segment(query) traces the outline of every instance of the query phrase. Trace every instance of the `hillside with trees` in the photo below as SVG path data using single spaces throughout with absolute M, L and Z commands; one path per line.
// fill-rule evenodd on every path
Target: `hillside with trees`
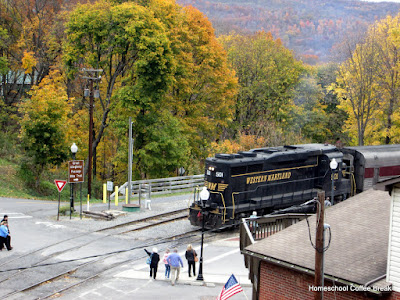
M 245 2 L 194 1 L 204 13 L 195 7 L 178 5 L 174 0 L 104 0 L 79 2 L 68 0 L 26 0 L 0 1 L 0 174 L 0 195 L 8 195 L 23 186 L 37 195 L 53 195 L 57 193 L 52 183 L 55 178 L 65 178 L 71 154 L 70 147 L 74 142 L 79 148 L 75 159 L 84 160 L 86 167 L 92 156 L 94 190 L 101 193 L 101 184 L 110 179 L 118 185 L 126 183 L 128 170 L 128 119 L 132 122 L 134 142 L 133 147 L 133 180 L 176 176 L 180 167 L 184 167 L 188 174 L 199 174 L 203 172 L 205 158 L 220 152 L 232 153 L 253 148 L 305 143 L 334 143 L 338 137 L 347 145 L 382 144 L 398 143 L 400 128 L 399 100 L 400 90 L 400 13 L 393 17 L 400 7 L 392 3 L 365 3 L 353 1 L 269 1 L 268 10 L 263 1 Z M 333 48 L 342 54 L 341 60 L 322 64 Z M 342 40 L 354 33 L 359 33 L 365 38 Z M 99 70 L 91 73 L 87 69 Z
M 295 51 L 299 58 L 308 63 L 326 62 L 334 60 L 342 60 L 342 57 L 337 57 L 336 45 L 340 44 L 344 38 L 357 33 L 362 33 L 366 31 L 369 25 L 378 20 L 384 18 L 388 15 L 394 16 L 400 11 L 400 3 L 386 2 L 375 3 L 362 1 L 340 0 L 251 0 L 247 1 L 233 0 L 177 0 L 181 5 L 191 5 L 197 8 L 209 18 L 216 30 L 216 35 L 235 33 L 246 34 L 262 30 L 269 32 L 276 38 L 280 38 L 286 47 Z

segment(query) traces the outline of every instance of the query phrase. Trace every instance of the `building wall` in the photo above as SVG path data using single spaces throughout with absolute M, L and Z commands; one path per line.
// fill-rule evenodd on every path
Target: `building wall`
M 390 223 L 389 236 L 388 257 L 387 272 L 387 281 L 392 283 L 394 292 L 400 292 L 400 189 L 397 187 L 395 187 L 392 192 L 391 209 Z
M 290 269 L 284 268 L 271 264 L 265 262 L 261 262 L 260 273 L 259 300 L 292 300 L 296 299 L 309 300 L 314 300 L 314 292 L 309 290 L 309 286 L 314 286 L 314 276 L 309 275 L 295 271 Z M 323 294 L 325 300 L 355 300 L 366 299 L 371 300 L 372 298 L 366 296 L 366 294 L 362 292 L 346 291 L 348 292 L 331 292 L 325 291 Z M 381 299 L 400 300 L 400 294 L 394 293 L 398 295 L 396 296 L 392 294 L 390 298 L 379 298 Z M 325 286 L 332 286 L 331 282 L 325 282 Z

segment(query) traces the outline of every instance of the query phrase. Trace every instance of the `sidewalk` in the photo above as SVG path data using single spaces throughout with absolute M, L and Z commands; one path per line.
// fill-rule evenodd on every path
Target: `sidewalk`
M 196 276 L 190 278 L 188 275 L 187 265 L 185 257 L 185 250 L 178 252 L 184 262 L 184 266 L 181 270 L 179 280 L 176 284 L 195 285 L 199 286 L 204 285 L 209 286 L 220 285 L 224 285 L 232 274 L 234 274 L 239 283 L 243 286 L 251 287 L 251 282 L 248 278 L 248 271 L 245 267 L 243 257 L 240 252 L 238 238 L 230 238 L 228 239 L 220 240 L 205 244 L 203 250 L 203 274 L 204 282 L 198 281 L 196 280 L 198 275 L 199 263 L 196 263 Z M 149 280 L 149 266 L 144 263 L 131 265 L 129 270 L 125 270 L 113 276 L 119 278 L 140 279 L 145 280 Z M 165 268 L 164 263 L 160 262 L 157 274 L 157 280 L 165 281 L 169 281 L 169 279 L 165 279 Z M 200 257 L 200 247 L 195 247 L 196 251 Z

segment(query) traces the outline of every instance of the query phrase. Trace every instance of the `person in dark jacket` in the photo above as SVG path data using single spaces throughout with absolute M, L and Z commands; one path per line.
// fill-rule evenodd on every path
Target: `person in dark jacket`
M 0 223 L 0 226 L 5 226 L 1 228 L 0 229 L 0 251 L 3 249 L 4 245 L 5 244 L 8 251 L 12 250 L 13 248 L 11 245 L 11 239 L 9 227 L 8 222 L 8 217 L 9 216 L 5 215 L 4 216 Z
M 148 254 L 151 259 L 150 266 L 150 277 L 152 277 L 152 275 L 154 279 L 156 279 L 157 269 L 158 269 L 158 265 L 160 258 L 159 254 L 157 252 L 157 248 L 153 248 L 152 252 L 151 253 L 145 249 L 144 249 L 147 254 Z
M 191 268 L 193 268 L 193 276 L 196 276 L 195 259 L 197 255 L 196 251 L 193 249 L 191 244 L 190 243 L 187 247 L 187 250 L 185 254 L 185 258 L 187 259 L 188 265 L 188 274 L 190 278 L 191 276 Z

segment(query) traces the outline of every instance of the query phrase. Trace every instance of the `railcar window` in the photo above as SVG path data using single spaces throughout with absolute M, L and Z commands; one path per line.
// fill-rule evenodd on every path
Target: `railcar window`
M 246 166 L 239 166 L 237 167 L 233 167 L 232 170 L 232 175 L 237 175 L 246 173 Z
M 249 165 L 248 167 L 248 171 L 249 173 L 254 172 L 262 171 L 263 167 L 263 165 L 261 164 L 258 164 L 254 165 Z

